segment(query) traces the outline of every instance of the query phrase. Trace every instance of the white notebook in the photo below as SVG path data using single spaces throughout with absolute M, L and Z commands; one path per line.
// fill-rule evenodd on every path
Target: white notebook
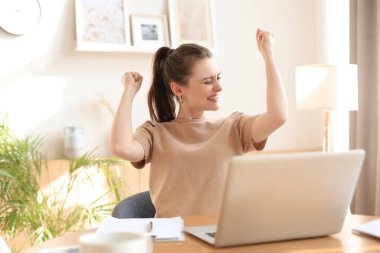
M 376 220 L 362 224 L 357 226 L 352 229 L 355 232 L 357 232 L 372 236 L 380 239 L 380 219 Z
M 97 230 L 97 233 L 118 232 L 129 232 L 148 233 L 155 237 L 155 241 L 183 241 L 185 238 L 183 232 L 184 223 L 182 217 L 166 218 L 142 218 L 124 219 L 120 219 L 109 216 L 103 220 Z M 152 225 L 152 229 L 149 231 L 150 222 Z
M 11 253 L 11 251 L 7 244 L 0 235 L 0 252 L 3 253 Z

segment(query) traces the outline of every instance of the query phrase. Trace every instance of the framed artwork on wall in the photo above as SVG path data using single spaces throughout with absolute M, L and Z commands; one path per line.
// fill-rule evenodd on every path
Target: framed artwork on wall
M 131 44 L 129 19 L 127 18 L 125 7 L 125 0 L 75 0 L 76 25 L 77 45 L 78 48 L 85 47 L 89 47 L 95 49 L 106 49 L 107 47 L 130 46 Z
M 181 44 L 186 43 L 196 43 L 211 49 L 215 48 L 214 21 L 213 15 L 212 0 L 168 0 L 169 16 L 169 21 L 171 40 L 172 47 L 176 47 Z
M 167 25 L 167 20 L 165 15 L 142 15 L 132 14 L 131 18 L 132 36 L 133 46 L 137 48 L 156 49 L 163 46 L 169 46 L 168 30 Z

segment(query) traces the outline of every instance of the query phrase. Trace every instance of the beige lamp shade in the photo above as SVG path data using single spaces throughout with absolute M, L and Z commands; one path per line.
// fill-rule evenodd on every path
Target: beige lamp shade
M 344 65 L 304 65 L 296 67 L 296 88 L 297 110 L 326 110 L 341 109 L 351 111 L 358 110 L 358 82 L 357 65 L 353 64 L 348 64 Z

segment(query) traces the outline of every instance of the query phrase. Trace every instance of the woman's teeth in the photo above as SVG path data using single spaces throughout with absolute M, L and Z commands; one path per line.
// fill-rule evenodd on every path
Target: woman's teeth
M 214 95 L 207 98 L 207 99 L 213 102 L 217 102 L 218 100 L 218 96 L 216 95 Z

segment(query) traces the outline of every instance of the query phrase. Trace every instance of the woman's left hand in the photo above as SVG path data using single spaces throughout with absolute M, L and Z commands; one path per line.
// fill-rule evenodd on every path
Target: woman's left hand
M 258 27 L 256 34 L 257 45 L 259 50 L 262 53 L 260 54 L 264 54 L 272 51 L 272 47 L 274 43 L 274 35 L 270 31 L 266 31 L 259 28 Z

